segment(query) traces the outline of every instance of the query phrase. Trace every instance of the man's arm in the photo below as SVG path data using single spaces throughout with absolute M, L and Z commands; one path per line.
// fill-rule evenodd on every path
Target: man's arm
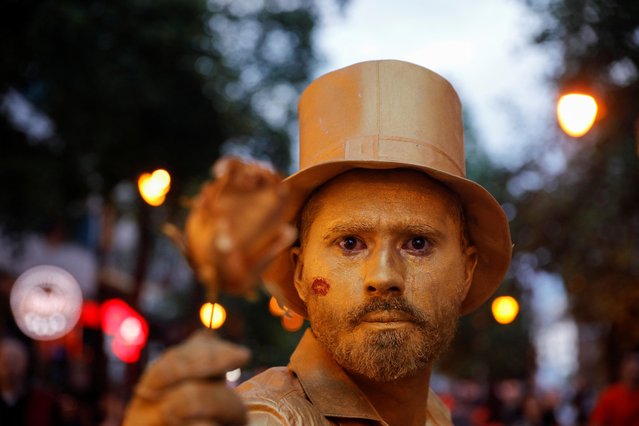
M 275 171 L 263 164 L 247 162 L 231 157 L 221 159 L 214 166 L 215 179 L 205 184 L 193 202 L 183 234 L 174 227 L 167 227 L 169 234 L 186 255 L 199 279 L 206 286 L 208 299 L 214 302 L 221 292 L 242 295 L 252 294 L 259 282 L 259 276 L 266 265 L 281 251 L 290 245 L 296 238 L 296 229 L 285 221 L 286 205 L 289 194 L 288 188 L 281 183 L 281 178 Z M 247 350 L 215 338 L 208 332 L 203 332 L 170 350 L 148 367 L 136 389 L 126 416 L 125 426 L 189 424 L 246 424 L 246 409 L 235 392 L 225 386 L 225 372 L 243 366 L 250 356 Z

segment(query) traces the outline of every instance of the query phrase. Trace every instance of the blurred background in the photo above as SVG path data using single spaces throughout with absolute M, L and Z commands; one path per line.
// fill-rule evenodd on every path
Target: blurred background
M 231 386 L 272 365 L 285 365 L 306 324 L 261 291 L 249 300 L 222 296 L 218 307 L 207 306 L 203 291 L 177 248 L 166 235 L 166 223 L 181 227 L 190 201 L 210 174 L 210 166 L 222 155 L 237 155 L 272 162 L 285 176 L 296 169 L 296 105 L 298 95 L 312 78 L 333 69 L 367 59 L 403 59 L 431 68 L 449 79 L 459 92 L 464 108 L 469 177 L 482 183 L 502 204 L 510 220 L 514 249 L 513 265 L 497 294 L 484 307 L 462 319 L 455 342 L 439 364 L 431 385 L 453 409 L 455 425 L 585 424 L 603 388 L 619 379 L 621 359 L 639 349 L 639 4 L 633 0 L 397 0 L 391 3 L 368 0 L 37 0 L 7 0 L 0 15 L 0 371 L 2 423 L 23 411 L 31 412 L 30 420 L 6 424 L 118 425 L 132 387 L 147 363 L 198 328 L 212 326 L 225 338 L 247 345 L 254 353 L 249 367 L 226 375 Z M 570 93 L 590 96 L 569 99 L 558 118 L 559 97 Z

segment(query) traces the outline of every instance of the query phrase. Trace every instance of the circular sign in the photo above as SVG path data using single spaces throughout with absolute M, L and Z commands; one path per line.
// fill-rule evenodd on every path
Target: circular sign
M 16 322 L 21 331 L 31 338 L 38 340 L 53 340 L 61 337 L 68 333 L 76 324 L 80 316 L 82 304 L 82 294 L 79 284 L 71 274 L 59 267 L 48 265 L 41 265 L 29 269 L 19 276 L 12 288 L 10 296 L 11 309 Z

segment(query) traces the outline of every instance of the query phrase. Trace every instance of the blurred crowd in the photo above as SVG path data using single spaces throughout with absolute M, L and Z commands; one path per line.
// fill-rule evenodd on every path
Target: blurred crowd
M 99 388 L 91 380 L 91 365 L 74 362 L 69 362 L 68 355 L 62 350 L 53 346 L 46 348 L 21 338 L 4 336 L 0 341 L 0 387 L 2 395 L 0 402 L 0 424 L 10 426 L 86 426 L 90 425 L 113 426 L 121 424 L 122 416 L 126 397 L 115 389 Z
M 10 336 L 5 326 L 0 343 L 0 420 L 2 425 L 75 426 L 120 426 L 127 398 L 127 392 L 116 383 L 101 383 L 94 365 L 69 353 L 66 345 L 37 343 L 18 336 Z M 529 384 L 520 380 L 504 380 L 491 385 L 477 381 L 440 379 L 448 385 L 438 392 L 451 409 L 456 426 L 491 426 L 612 425 L 639 425 L 639 357 L 635 355 L 623 362 L 619 382 L 598 392 L 586 386 L 584 382 L 577 380 L 567 389 L 533 393 Z
M 0 273 L 0 378 L 0 425 L 77 426 L 120 426 L 130 391 L 145 362 L 163 349 L 150 342 L 140 363 L 126 364 L 110 355 L 104 335 L 99 330 L 77 327 L 68 335 L 58 340 L 46 342 L 32 340 L 22 334 L 14 321 L 9 304 L 9 292 L 16 278 L 6 273 Z M 618 381 L 605 388 L 595 388 L 581 377 L 576 377 L 562 389 L 540 391 L 533 383 L 518 379 L 501 380 L 492 382 L 488 380 L 462 380 L 435 376 L 432 386 L 452 410 L 454 424 L 460 426 L 504 426 L 589 425 L 596 426 L 639 425 L 639 353 L 629 353 L 619 365 Z M 253 372 L 243 371 L 242 380 L 247 379 Z
M 626 353 L 618 368 L 618 379 L 600 389 L 595 389 L 581 376 L 577 376 L 562 389 L 539 391 L 533 384 L 520 380 L 503 380 L 491 385 L 474 381 L 465 381 L 457 382 L 446 392 L 442 393 L 453 414 L 453 423 L 458 426 L 552 426 L 556 425 L 595 426 L 639 426 L 639 351 Z

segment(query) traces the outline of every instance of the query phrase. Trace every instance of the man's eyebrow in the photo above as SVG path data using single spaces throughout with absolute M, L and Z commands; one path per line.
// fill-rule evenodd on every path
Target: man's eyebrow
M 326 240 L 331 238 L 335 235 L 362 234 L 373 231 L 377 226 L 376 224 L 367 222 L 345 223 L 340 222 L 334 224 L 328 228 L 323 237 Z M 405 222 L 407 223 L 399 223 L 393 226 L 396 230 L 408 235 L 423 236 L 437 239 L 444 237 L 445 233 L 435 227 L 425 223 Z
M 370 232 L 375 229 L 375 225 L 372 223 L 361 221 L 363 222 L 349 223 L 336 223 L 328 228 L 324 235 L 324 239 L 330 239 L 333 235 L 360 234 Z
M 408 234 L 415 235 L 420 235 L 427 236 L 435 238 L 439 238 L 444 237 L 445 233 L 435 227 L 428 224 L 416 223 L 405 223 L 398 226 L 398 228 Z

